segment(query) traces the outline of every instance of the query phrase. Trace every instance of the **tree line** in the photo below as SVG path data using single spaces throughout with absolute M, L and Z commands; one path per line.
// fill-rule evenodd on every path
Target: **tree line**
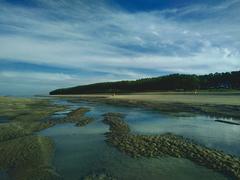
M 174 74 L 163 76 L 151 78 L 146 78 L 133 81 L 127 81 L 107 82 L 84 85 L 68 88 L 62 89 L 58 89 L 50 92 L 51 95 L 62 94 L 81 94 L 104 93 L 127 93 L 136 92 L 159 91 L 187 91 L 198 90 L 221 89 L 240 89 L 240 71 L 232 71 L 234 72 L 218 73 L 213 73 L 206 75 L 197 75 L 191 74 L 193 75 L 183 74 Z

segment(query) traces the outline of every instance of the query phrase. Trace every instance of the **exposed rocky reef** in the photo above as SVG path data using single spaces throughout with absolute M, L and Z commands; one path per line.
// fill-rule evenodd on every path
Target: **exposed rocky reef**
M 124 115 L 117 113 L 108 113 L 104 115 L 104 122 L 110 126 L 110 132 L 106 133 L 107 140 L 108 144 L 112 145 L 121 151 L 133 157 L 138 157 L 143 156 L 147 157 L 170 156 L 178 158 L 185 158 L 190 160 L 198 164 L 214 170 L 224 174 L 234 179 L 240 179 L 240 159 L 237 157 L 223 153 L 223 152 L 205 147 L 197 144 L 188 139 L 168 133 L 161 135 L 139 135 L 131 133 L 129 126 L 125 123 L 123 119 Z

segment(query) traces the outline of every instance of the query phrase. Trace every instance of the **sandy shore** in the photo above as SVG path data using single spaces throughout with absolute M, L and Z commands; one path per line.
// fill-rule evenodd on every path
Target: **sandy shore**
M 228 105 L 240 105 L 240 93 L 223 92 L 223 93 L 219 92 L 197 93 L 197 94 L 190 92 L 183 93 L 169 92 L 166 93 L 162 92 L 150 92 L 148 93 L 142 93 L 120 94 L 102 94 L 80 95 L 62 95 L 62 96 L 71 97 L 86 97 L 95 98 L 93 97 L 100 98 L 116 99 L 123 100 L 131 100 L 148 102 L 167 103 L 171 103 L 202 104 L 207 104 Z M 61 95 L 56 95 L 60 96 L 61 98 Z

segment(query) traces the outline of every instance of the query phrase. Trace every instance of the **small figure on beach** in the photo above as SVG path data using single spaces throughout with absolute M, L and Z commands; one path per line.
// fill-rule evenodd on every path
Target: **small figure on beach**
M 195 95 L 199 94 L 198 93 L 197 88 L 194 92 Z

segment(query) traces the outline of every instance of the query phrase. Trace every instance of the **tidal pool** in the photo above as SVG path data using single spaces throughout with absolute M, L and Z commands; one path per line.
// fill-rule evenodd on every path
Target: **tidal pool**
M 216 119 L 203 116 L 189 117 L 177 117 L 162 115 L 158 112 L 146 110 L 140 108 L 120 107 L 98 103 L 85 102 L 77 103 L 70 103 L 62 100 L 56 102 L 62 104 L 69 105 L 69 111 L 81 107 L 88 107 L 92 110 L 86 115 L 95 118 L 94 122 L 84 127 L 77 127 L 70 123 L 57 125 L 51 128 L 41 131 L 40 134 L 53 138 L 56 146 L 56 151 L 54 160 L 54 164 L 57 170 L 65 179 L 78 180 L 92 173 L 102 173 L 106 172 L 119 179 L 221 179 L 228 179 L 220 174 L 206 168 L 197 165 L 185 159 L 169 158 L 141 158 L 135 159 L 128 156 L 109 146 L 105 142 L 104 133 L 108 131 L 108 126 L 102 123 L 102 114 L 109 112 L 120 112 L 126 114 L 126 120 L 133 132 L 143 134 L 156 134 L 170 132 L 187 137 L 197 142 L 209 147 L 218 149 L 236 155 L 240 155 L 240 144 L 238 139 L 240 136 L 240 126 L 222 123 L 214 121 Z M 65 116 L 66 112 L 56 114 Z

